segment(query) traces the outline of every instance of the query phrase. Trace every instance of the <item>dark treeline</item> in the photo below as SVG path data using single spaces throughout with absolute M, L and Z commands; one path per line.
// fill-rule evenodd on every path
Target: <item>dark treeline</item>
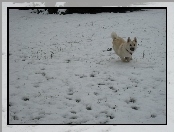
M 80 9 L 76 8 L 71 8 L 66 11 L 67 14 L 78 13 L 84 14 L 87 13 L 93 14 L 105 12 L 108 12 L 119 13 L 117 12 L 122 13 L 126 13 L 127 11 L 131 11 L 129 12 L 140 10 L 140 9 L 131 8 L 133 9 L 129 8 L 125 9 L 127 8 L 78 8 Z
M 84 14 L 93 14 L 106 12 L 111 13 L 111 12 L 116 13 L 125 13 L 129 11 L 130 12 L 136 11 L 140 11 L 142 9 L 138 8 L 123 8 L 119 7 L 119 8 L 117 7 L 113 8 L 115 7 L 108 8 L 102 7 L 104 8 L 86 8 L 88 7 L 81 8 L 77 8 L 73 7 L 75 8 L 66 8 L 68 9 L 64 8 L 67 11 L 60 13 L 64 15 L 67 14 L 71 14 L 75 13 Z M 63 8 L 59 8 L 56 7 L 52 8 L 45 8 L 43 9 L 48 10 L 48 13 L 51 14 L 58 14 L 58 10 L 60 9 L 64 9 Z M 38 11 L 34 12 L 38 14 L 44 11 L 40 10 L 41 8 L 37 9 L 34 9 Z M 20 10 L 25 10 L 30 8 L 20 8 Z

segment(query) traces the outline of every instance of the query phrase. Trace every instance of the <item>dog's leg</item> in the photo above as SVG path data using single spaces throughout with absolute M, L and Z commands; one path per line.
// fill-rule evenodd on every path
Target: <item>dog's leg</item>
M 126 59 L 124 57 L 120 57 L 123 62 L 126 62 Z
M 131 58 L 133 57 L 125 57 L 125 61 L 128 62 L 133 59 Z
M 127 57 L 127 62 L 128 62 L 132 59 L 130 57 Z

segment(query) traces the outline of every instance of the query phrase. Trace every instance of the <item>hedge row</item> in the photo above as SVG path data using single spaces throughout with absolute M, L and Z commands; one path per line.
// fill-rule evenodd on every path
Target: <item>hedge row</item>
M 90 13 L 88 14 L 93 14 L 105 12 L 121 13 L 125 13 L 129 11 L 131 12 L 135 11 L 139 11 L 142 9 L 138 8 L 70 8 L 66 9 L 66 11 L 61 13 L 62 14 L 71 14 L 75 13 L 84 14 Z M 61 9 L 59 8 L 45 8 L 43 9 L 48 10 L 48 13 L 51 14 L 58 14 L 58 9 Z M 37 13 L 38 14 L 42 12 L 41 10 L 37 9 L 37 11 L 33 13 Z M 29 10 L 29 8 L 21 8 L 18 10 Z
M 105 12 L 122 13 L 126 13 L 128 11 L 132 12 L 135 11 L 142 10 L 140 9 L 135 9 L 131 8 L 133 9 L 129 8 L 127 9 L 115 8 L 69 8 L 71 9 L 67 9 L 65 13 L 62 14 L 74 14 L 72 13 L 86 14 L 86 13 L 93 14 Z M 53 13 L 57 14 L 58 8 L 54 8 L 50 9 L 49 7 L 48 12 L 49 14 L 53 14 Z

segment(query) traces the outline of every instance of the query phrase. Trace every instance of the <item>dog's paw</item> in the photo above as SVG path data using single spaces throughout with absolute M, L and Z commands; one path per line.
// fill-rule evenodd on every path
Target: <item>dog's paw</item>
M 126 57 L 124 58 L 126 62 L 128 62 L 133 59 L 130 57 Z
M 127 62 L 125 58 L 121 58 L 121 59 L 123 62 Z

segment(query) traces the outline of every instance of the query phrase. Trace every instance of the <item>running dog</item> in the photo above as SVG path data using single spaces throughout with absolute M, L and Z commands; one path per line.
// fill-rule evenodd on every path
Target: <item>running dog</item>
M 113 48 L 116 54 L 120 57 L 122 61 L 126 62 L 130 62 L 128 61 L 132 60 L 132 55 L 135 51 L 137 48 L 137 39 L 135 36 L 133 41 L 132 42 L 129 36 L 126 42 L 123 38 L 122 38 L 118 36 L 114 31 L 113 33 L 112 31 L 111 36 L 113 40 L 112 45 L 113 43 Z

